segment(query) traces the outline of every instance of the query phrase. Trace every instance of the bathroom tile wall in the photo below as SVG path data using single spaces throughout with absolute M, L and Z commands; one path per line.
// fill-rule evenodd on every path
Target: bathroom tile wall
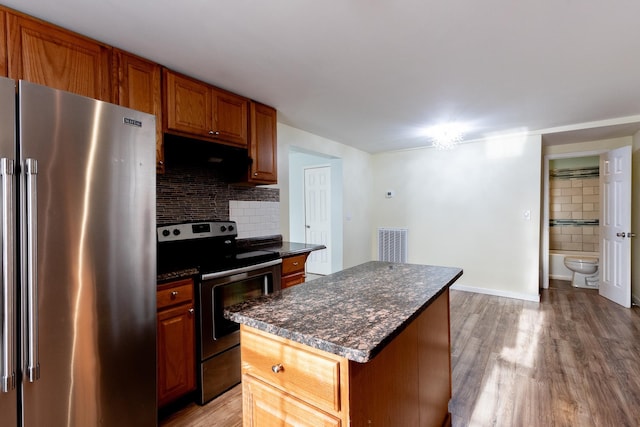
M 599 252 L 599 219 L 600 215 L 599 192 L 599 177 L 562 179 L 551 176 L 550 182 L 550 250 L 563 250 L 593 252 Z
M 231 185 L 224 171 L 214 165 L 186 164 L 177 164 L 171 165 L 167 162 L 166 173 L 157 176 L 157 224 L 162 225 L 178 222 L 208 220 L 230 220 L 229 201 L 256 201 L 279 202 L 279 189 Z

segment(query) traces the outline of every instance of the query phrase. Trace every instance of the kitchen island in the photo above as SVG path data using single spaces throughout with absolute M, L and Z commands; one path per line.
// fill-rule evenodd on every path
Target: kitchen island
M 459 268 L 390 263 L 373 261 L 229 308 L 225 313 L 228 318 L 241 324 L 241 342 L 243 386 L 243 414 L 245 427 L 278 424 L 354 426 L 429 425 L 437 426 L 450 424 L 448 402 L 451 396 L 450 343 L 449 328 L 449 286 L 463 274 Z

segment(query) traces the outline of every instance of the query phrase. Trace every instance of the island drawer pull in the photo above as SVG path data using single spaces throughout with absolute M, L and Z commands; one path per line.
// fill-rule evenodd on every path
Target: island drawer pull
M 284 366 L 281 364 L 275 364 L 277 365 L 273 365 L 271 369 L 273 372 L 277 374 L 278 373 L 284 371 Z

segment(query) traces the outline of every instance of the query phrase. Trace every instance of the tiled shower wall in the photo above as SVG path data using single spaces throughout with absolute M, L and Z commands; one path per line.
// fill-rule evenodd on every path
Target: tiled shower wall
M 599 177 L 591 173 L 589 177 L 581 178 L 569 177 L 572 173 L 562 173 L 556 174 L 552 173 L 550 180 L 550 250 L 599 252 L 599 219 L 600 215 L 599 192 Z
M 229 180 L 224 171 L 215 164 L 187 164 L 171 165 L 167 163 L 165 174 L 157 175 L 157 224 L 161 225 L 179 222 L 209 220 L 229 220 L 229 204 L 230 200 L 239 201 L 256 201 L 279 202 L 279 189 L 232 185 L 228 183 Z

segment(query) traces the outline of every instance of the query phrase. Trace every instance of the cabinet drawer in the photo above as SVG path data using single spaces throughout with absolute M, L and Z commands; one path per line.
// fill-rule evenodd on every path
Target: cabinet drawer
M 299 255 L 288 257 L 283 258 L 282 267 L 282 273 L 283 275 L 295 273 L 300 272 L 304 272 L 305 265 L 307 254 Z
M 340 411 L 340 364 L 339 360 L 319 354 L 259 335 L 248 329 L 243 327 L 241 336 L 242 350 L 242 368 L 244 374 L 249 374 L 283 390 L 322 409 L 333 411 Z
M 288 287 L 294 286 L 305 282 L 305 277 L 304 273 L 298 273 L 293 275 L 283 276 L 281 279 L 281 288 L 284 289 Z
M 157 309 L 159 310 L 174 305 L 189 302 L 193 300 L 193 281 L 190 279 L 184 281 L 174 282 L 159 286 L 157 292 Z

